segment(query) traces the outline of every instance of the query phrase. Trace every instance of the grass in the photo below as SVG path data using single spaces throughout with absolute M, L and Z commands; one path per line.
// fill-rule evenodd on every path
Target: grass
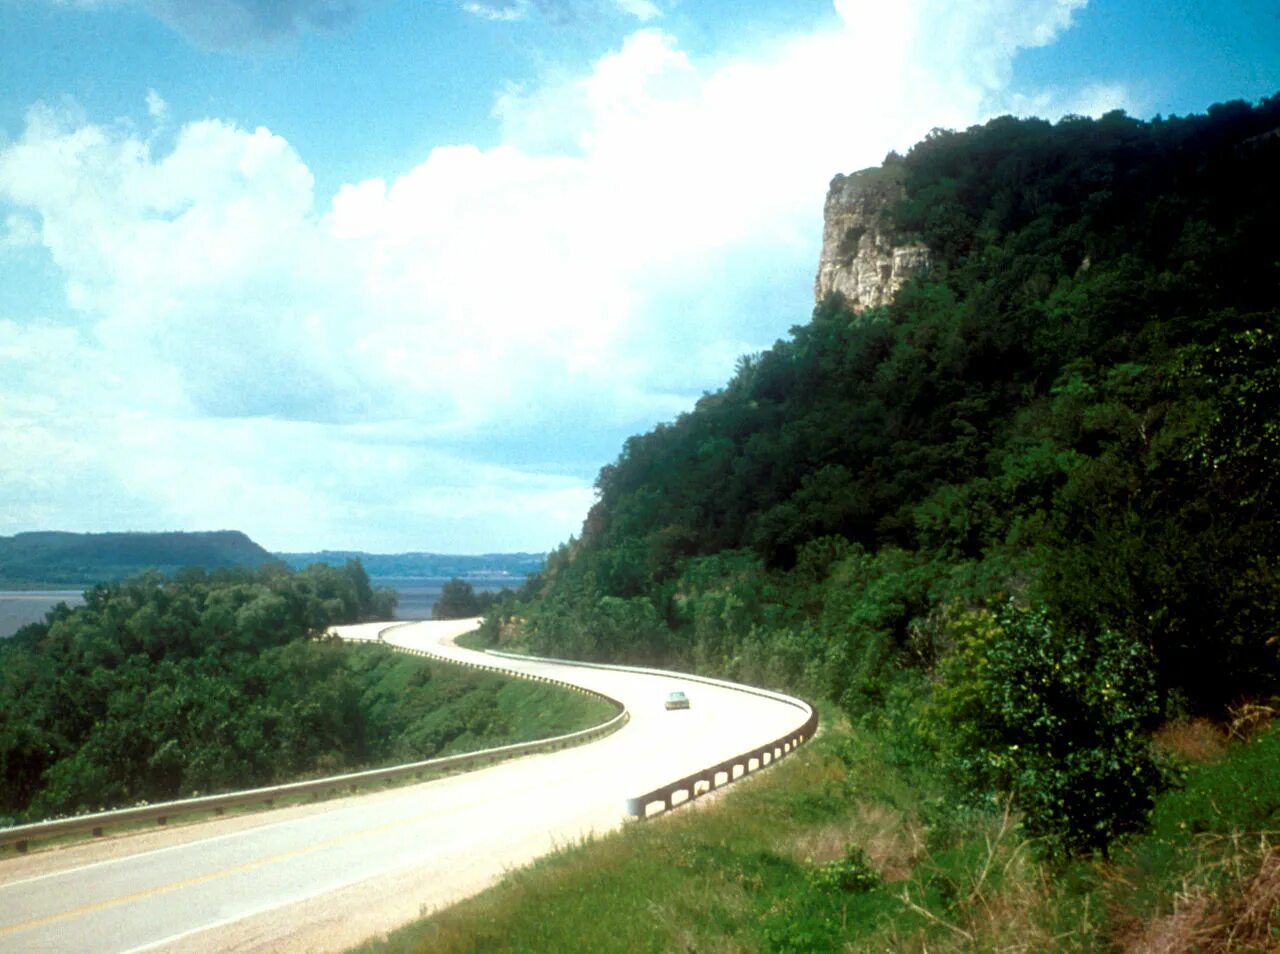
M 1183 785 L 1162 797 L 1152 814 L 1150 832 L 1126 844 L 1106 870 L 1105 896 L 1112 910 L 1115 947 L 1130 952 L 1247 950 L 1272 951 L 1280 947 L 1280 768 L 1280 727 L 1272 726 L 1234 744 L 1216 759 L 1186 766 Z
M 828 711 L 825 733 L 776 768 L 729 787 L 721 797 L 559 852 L 511 874 L 490 890 L 355 949 L 356 954 L 577 951 L 610 952 L 968 952 L 1113 951 L 1135 953 L 1280 951 L 1280 731 L 1265 728 L 1248 741 L 1227 743 L 1225 732 L 1201 724 L 1164 729 L 1165 750 L 1181 763 L 1184 782 L 1159 799 L 1148 832 L 1115 845 L 1111 858 L 1088 858 L 1054 866 L 1041 860 L 1008 805 L 956 806 L 945 799 L 933 779 L 898 763 L 884 739 L 833 721 Z
M 488 639 L 482 630 L 478 629 L 461 635 L 455 638 L 455 643 L 459 646 L 476 651 L 482 652 L 492 646 Z
M 862 778 L 860 767 L 849 760 L 848 732 L 830 730 L 776 767 L 727 788 L 721 796 L 651 822 L 627 824 L 621 832 L 561 851 L 512 874 L 493 889 L 357 950 L 363 952 L 561 951 L 630 952 L 774 950 L 817 951 L 839 949 L 849 929 L 902 906 L 881 884 L 912 863 L 914 821 L 909 812 L 850 795 L 863 783 L 873 784 L 877 796 L 910 801 L 909 787 L 899 778 Z M 873 847 L 864 853 L 849 853 L 858 839 Z
M 376 764 L 389 765 L 545 738 L 595 726 L 613 717 L 616 708 L 594 696 L 567 689 L 393 652 L 381 646 L 354 646 L 347 657 L 357 683 L 365 688 L 361 706 L 373 723 L 382 726 L 389 740 L 385 756 Z

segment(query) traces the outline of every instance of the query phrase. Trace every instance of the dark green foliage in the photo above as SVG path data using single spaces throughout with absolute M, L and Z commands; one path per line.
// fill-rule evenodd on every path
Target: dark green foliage
M 602 721 L 612 713 L 610 705 L 555 688 L 429 664 L 378 645 L 348 645 L 322 635 L 329 625 L 390 617 L 395 593 L 374 589 L 358 560 L 337 568 L 318 564 L 296 574 L 277 564 L 256 572 L 188 570 L 172 581 L 155 572 L 90 590 L 81 609 L 56 608 L 42 625 L 29 626 L 0 645 L 0 823 L 274 783 L 398 763 L 573 731 Z
M 1260 324 L 1227 331 L 1210 344 L 1189 345 L 1174 351 L 1159 369 L 1123 365 L 1085 394 L 1059 398 L 1062 421 L 1072 429 L 1090 428 L 1099 449 L 1080 460 L 1058 495 L 1049 539 L 1055 544 L 1046 563 L 1045 594 L 1069 619 L 1126 630 L 1154 649 L 1161 685 L 1177 692 L 1194 709 L 1211 713 L 1237 696 L 1275 691 L 1280 670 L 1280 649 L 1275 640 L 1280 612 L 1280 540 L 1276 523 L 1280 502 L 1275 475 L 1280 471 L 1280 320 L 1275 315 Z
M 345 649 L 312 641 L 329 625 L 381 615 L 390 597 L 373 589 L 358 562 L 341 569 L 319 566 L 295 574 L 276 564 L 260 570 L 184 571 L 173 581 L 156 572 L 88 590 L 84 607 L 51 611 L 45 624 L 28 626 L 0 647 L 0 816 L 39 818 L 56 813 L 274 781 L 317 769 L 363 763 L 374 753 L 358 690 L 348 674 Z
M 510 605 L 515 600 L 515 591 L 507 589 L 477 592 L 469 582 L 455 578 L 444 584 L 440 598 L 434 603 L 432 614 L 434 619 L 462 619 L 480 616 L 489 613 L 497 607 Z
M 432 618 L 441 620 L 454 619 L 463 619 L 478 616 L 481 612 L 481 604 L 472 586 L 464 580 L 453 578 L 444 585 L 440 596 L 433 605 Z
M 939 669 L 940 683 L 928 716 L 937 727 L 950 769 L 972 789 L 1009 792 L 1025 816 L 1024 827 L 1051 854 L 1105 849 L 1116 835 L 1140 827 L 1163 781 L 1150 747 L 1149 729 L 1159 714 L 1150 657 L 1142 645 L 1111 631 L 1082 635 L 1053 626 L 1045 611 L 1026 611 L 1007 606 L 999 613 L 969 612 L 954 622 L 955 648 Z
M 457 577 L 447 582 L 442 589 L 441 595 L 433 605 L 432 614 L 433 618 L 439 620 L 473 618 L 489 612 L 496 606 L 508 604 L 514 597 L 513 591 L 505 589 L 495 592 L 488 591 L 477 593 L 470 583 Z
M 1005 117 L 963 132 L 938 131 L 886 167 L 907 192 L 892 214 L 899 235 L 928 244 L 933 263 L 885 308 L 851 314 L 837 297 L 819 304 L 810 321 L 762 354 L 743 358 L 730 382 L 674 421 L 627 441 L 617 461 L 601 470 L 582 536 L 551 555 L 520 610 L 530 644 L 547 653 L 682 664 L 829 697 L 857 720 L 880 720 L 900 742 L 896 759 L 927 761 L 938 747 L 977 754 L 969 720 L 991 714 L 949 698 L 935 733 L 912 724 L 938 669 L 967 672 L 954 624 L 967 612 L 1013 600 L 1020 612 L 995 628 L 1004 702 L 993 747 L 1025 736 L 1032 749 L 1002 771 L 979 773 L 973 785 L 1015 792 L 1033 831 L 1070 850 L 1097 848 L 1140 821 L 1159 779 L 1138 736 L 1158 715 L 1220 711 L 1238 698 L 1280 692 L 1280 423 L 1280 253 L 1274 223 L 1280 220 L 1280 95 L 1254 106 L 1231 102 L 1199 116 L 1142 123 L 1118 113 L 1051 123 Z M 1020 705 L 1012 688 L 1053 659 L 1084 659 L 1078 680 Z M 1119 698 L 1106 695 L 1107 667 L 1124 663 L 1127 682 Z M 1082 719 L 1079 736 L 1062 727 Z

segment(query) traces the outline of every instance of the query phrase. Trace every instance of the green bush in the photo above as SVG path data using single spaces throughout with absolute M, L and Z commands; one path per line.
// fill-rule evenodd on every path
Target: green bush
M 810 881 L 814 887 L 824 891 L 839 891 L 853 893 L 861 893 L 869 891 L 881 885 L 883 880 L 868 860 L 862 848 L 851 844 L 842 858 L 819 866 L 810 874 Z
M 943 661 L 932 710 L 952 772 L 969 790 L 1008 792 L 1024 815 L 1023 827 L 1052 855 L 1104 850 L 1115 835 L 1141 827 L 1164 778 L 1152 752 L 1147 729 L 1159 712 L 1150 662 L 1145 648 L 1110 630 L 1089 636 L 1054 626 L 1045 611 L 1005 607 L 995 614 L 986 610 L 961 614 L 953 623 L 956 649 Z

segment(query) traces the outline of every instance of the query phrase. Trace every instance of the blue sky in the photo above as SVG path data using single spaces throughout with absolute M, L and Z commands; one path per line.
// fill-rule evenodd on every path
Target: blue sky
M 728 378 L 739 355 L 767 347 L 810 313 L 827 181 L 909 147 L 932 127 L 962 127 L 999 114 L 1186 114 L 1230 98 L 1257 99 L 1280 91 L 1280 8 L 1272 1 L 1019 0 L 870 2 L 862 0 L 277 0 L 0 0 L 0 476 L 0 535 L 26 530 L 242 529 L 273 550 L 344 548 L 454 552 L 549 549 L 577 531 L 592 500 L 591 481 L 627 437 L 673 417 Z

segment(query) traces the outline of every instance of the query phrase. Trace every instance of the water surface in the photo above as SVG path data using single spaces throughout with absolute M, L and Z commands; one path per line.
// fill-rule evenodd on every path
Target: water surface
M 451 579 L 447 577 L 371 577 L 373 587 L 395 589 L 398 599 L 396 618 L 403 620 L 429 619 L 435 602 L 440 598 L 444 585 Z M 524 582 L 524 578 L 508 575 L 467 577 L 466 581 L 478 593 L 499 591 L 505 588 L 518 589 Z
M 45 589 L 41 590 L 0 590 L 0 639 L 12 636 L 18 629 L 30 623 L 43 621 L 47 612 L 60 602 L 64 602 L 71 607 L 82 605 L 84 601 L 81 589 Z
M 30 623 L 43 621 L 47 612 L 62 601 L 72 608 L 83 605 L 84 601 L 81 589 L 43 589 L 39 590 L 0 590 L 0 638 L 10 637 L 21 627 Z M 434 605 L 450 577 L 374 577 L 370 580 L 374 586 L 395 589 L 398 597 L 396 618 L 403 620 L 429 619 Z M 518 589 L 524 582 L 523 578 L 507 575 L 468 577 L 467 581 L 477 593 L 498 591 L 504 588 Z

